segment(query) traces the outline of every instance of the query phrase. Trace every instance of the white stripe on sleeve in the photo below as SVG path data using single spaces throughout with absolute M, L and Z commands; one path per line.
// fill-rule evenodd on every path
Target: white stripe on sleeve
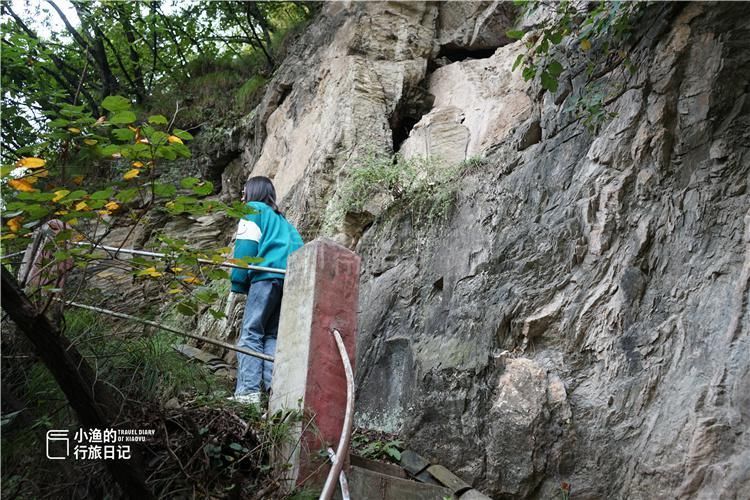
M 262 233 L 258 225 L 254 222 L 243 219 L 241 219 L 238 228 L 236 238 L 238 240 L 248 240 L 252 241 L 259 242 L 262 235 Z

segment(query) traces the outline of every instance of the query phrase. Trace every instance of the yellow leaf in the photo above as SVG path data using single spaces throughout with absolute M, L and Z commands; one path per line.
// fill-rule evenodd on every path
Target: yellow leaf
M 587 39 L 583 39 L 580 43 L 581 48 L 583 51 L 587 51 L 591 49 L 592 46 L 590 41 Z
M 46 163 L 46 160 L 40 158 L 32 157 L 24 157 L 16 162 L 16 167 L 22 167 L 31 169 L 43 167 Z
M 129 125 L 128 128 L 130 130 L 136 133 L 138 133 L 139 130 L 140 129 Z
M 16 234 L 10 233 L 6 233 L 6 234 L 0 237 L 0 240 L 4 240 L 16 238 Z
M 21 228 L 21 222 L 23 221 L 23 217 L 18 216 L 11 219 L 7 222 L 7 225 L 13 233 L 14 233 L 18 232 Z
M 87 145 L 93 146 L 93 145 L 97 144 L 98 141 L 93 139 L 84 139 L 83 143 L 84 142 Z
M 140 172 L 136 169 L 131 169 L 123 175 L 123 179 L 128 180 L 132 179 L 138 176 Z
M 60 210 L 55 212 L 55 215 L 67 215 L 69 213 L 68 210 Z
M 179 267 L 178 267 L 175 267 L 171 268 L 171 271 L 175 273 L 181 272 L 184 269 Z
M 32 185 L 36 183 L 38 181 L 38 177 L 36 176 L 29 176 L 24 178 L 24 180 L 28 182 L 28 183 Z
M 168 292 L 170 294 L 177 294 L 182 292 L 182 290 L 178 288 L 171 288 L 173 289 L 169 289 Z
M 55 195 L 53 199 L 52 200 L 53 202 L 57 202 L 61 200 L 67 196 L 70 192 L 71 191 L 65 190 L 58 190 L 60 191 L 55 191 Z
M 145 165 L 143 163 L 139 161 L 134 161 L 136 162 L 132 162 L 132 166 L 136 168 L 141 168 Z
M 81 175 L 77 175 L 72 178 L 73 183 L 77 185 L 83 184 L 82 183 L 84 178 L 85 177 Z
M 168 142 L 171 143 L 176 143 L 183 144 L 183 142 L 179 137 L 172 135 L 171 134 L 168 138 Z
M 12 179 L 7 182 L 11 187 L 19 191 L 26 192 L 34 192 L 38 189 L 33 188 L 31 184 L 27 180 L 23 179 Z
M 112 214 L 107 210 L 98 210 L 97 213 L 101 216 L 106 216 Z
M 80 201 L 82 202 L 78 202 L 74 207 L 75 211 L 84 211 L 89 209 L 89 207 L 85 201 Z
M 77 224 L 78 223 L 78 219 L 76 218 L 72 218 L 67 221 L 67 224 L 73 226 Z
M 201 280 L 198 279 L 198 278 L 191 276 L 183 279 L 184 282 L 190 284 L 201 284 Z
M 154 266 L 146 269 L 142 270 L 137 273 L 140 276 L 145 276 L 158 277 L 162 275 L 162 273 L 157 271 Z
M 106 204 L 105 203 L 105 208 L 111 211 L 114 211 L 120 208 L 120 205 L 114 201 L 111 201 Z
M 71 127 L 67 129 L 67 130 L 73 134 L 78 134 L 82 131 L 79 128 Z

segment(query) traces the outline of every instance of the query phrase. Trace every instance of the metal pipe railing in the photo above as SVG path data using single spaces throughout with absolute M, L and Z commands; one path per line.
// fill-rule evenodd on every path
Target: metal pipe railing
M 164 258 L 167 254 L 142 250 L 131 249 L 114 247 L 105 245 L 97 245 L 86 242 L 77 242 L 74 244 L 81 246 L 88 246 L 110 252 L 114 252 L 114 258 L 117 258 L 117 253 L 125 253 L 149 257 Z M 228 262 L 217 263 L 210 260 L 200 258 L 196 260 L 200 263 L 239 269 L 286 274 L 286 270 L 282 269 L 251 265 L 239 265 Z
M 337 480 L 342 470 L 348 450 L 352 431 L 352 424 L 354 409 L 354 380 L 352 367 L 342 338 L 340 332 L 336 329 L 332 329 L 332 333 L 335 339 L 344 368 L 347 384 L 347 395 L 345 417 L 335 459 L 332 459 L 332 466 L 327 478 L 319 500 L 330 500 L 334 492 Z
M 202 336 L 181 331 L 153 321 L 140 318 L 131 315 L 102 308 L 59 299 L 55 299 L 67 305 L 96 312 L 119 318 L 137 322 L 148 325 L 186 337 L 205 342 L 220 347 L 251 356 L 268 361 L 274 362 L 274 357 L 269 355 L 227 343 Z
M 22 250 L 24 251 L 21 251 L 5 255 L 0 256 L 0 259 L 7 259 L 24 254 L 26 250 Z
M 348 484 L 344 471 L 342 470 L 339 475 L 339 483 L 341 490 L 342 500 L 350 500 L 350 496 Z M 329 458 L 334 465 L 336 462 L 336 454 L 333 449 L 329 447 L 327 451 Z

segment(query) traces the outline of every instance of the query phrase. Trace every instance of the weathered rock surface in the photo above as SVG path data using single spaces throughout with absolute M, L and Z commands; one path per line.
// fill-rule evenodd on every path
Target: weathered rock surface
M 470 57 L 474 54 L 481 57 L 483 50 L 493 50 L 512 41 L 506 35 L 506 31 L 513 25 L 516 15 L 516 10 L 510 2 L 490 1 L 478 1 L 476 2 L 441 2 L 437 26 L 436 40 L 440 48 L 439 55 L 457 56 L 461 58 Z
M 559 495 L 561 480 L 571 484 L 573 498 L 742 498 L 750 488 L 750 317 L 748 291 L 750 276 L 750 97 L 750 36 L 745 23 L 747 7 L 741 3 L 658 5 L 651 8 L 630 56 L 636 72 L 615 64 L 603 71 L 600 81 L 614 90 L 605 107 L 617 115 L 594 134 L 568 111 L 586 80 L 584 66 L 573 62 L 556 95 L 543 97 L 509 71 L 519 47 L 494 45 L 435 64 L 442 47 L 484 48 L 485 33 L 504 32 L 502 4 L 400 3 L 329 4 L 276 74 L 260 107 L 226 141 L 238 153 L 222 173 L 223 196 L 236 197 L 242 180 L 250 173 L 274 176 L 288 214 L 309 239 L 318 233 L 322 216 L 346 173 L 367 150 L 389 151 L 400 146 L 406 155 L 429 154 L 454 161 L 483 153 L 484 164 L 461 181 L 459 200 L 447 220 L 430 224 L 390 209 L 365 228 L 357 249 L 362 257 L 357 423 L 401 433 L 408 446 L 494 498 L 552 498 Z
M 653 26 L 636 49 L 638 70 L 633 77 L 614 67 L 606 77 L 625 84 L 608 108 L 618 115 L 597 134 L 591 134 L 551 98 L 518 117 L 513 134 L 487 134 L 487 168 L 462 181 L 463 194 L 449 222 L 435 228 L 398 215 L 374 222 L 357 247 L 363 258 L 358 421 L 402 431 L 410 445 L 426 456 L 436 458 L 496 498 L 551 498 L 559 492 L 560 480 L 569 482 L 577 498 L 740 498 L 750 485 L 747 379 L 750 368 L 748 296 L 748 193 L 748 32 L 736 21 L 742 7 L 689 5 Z M 455 76 L 440 83 L 439 77 L 486 61 L 455 62 L 430 76 L 430 89 L 460 81 Z M 456 119 L 427 122 L 441 111 L 436 108 L 422 120 L 426 127 L 454 126 Z M 540 134 L 520 146 L 538 111 Z M 492 354 L 510 349 L 510 363 L 496 364 Z M 425 136 L 418 125 L 403 148 Z M 490 114 L 476 122 L 489 126 Z
M 532 102 L 527 93 L 528 86 L 518 72 L 511 71 L 512 65 L 522 48 L 515 44 L 499 48 L 490 58 L 461 61 L 439 68 L 429 76 L 428 92 L 435 97 L 433 109 L 416 124 L 400 150 L 407 157 L 417 156 L 438 157 L 449 163 L 456 163 L 473 156 L 479 156 L 492 146 L 503 142 L 512 128 L 525 121 L 529 117 Z
M 284 87 L 284 96 L 272 111 L 265 101 L 267 118 L 262 125 L 268 138 L 258 152 L 250 151 L 243 156 L 243 175 L 265 175 L 273 179 L 279 196 L 283 198 L 291 219 L 308 231 L 317 229 L 339 175 L 355 164 L 358 157 L 369 152 L 391 150 L 393 138 L 390 121 L 395 112 L 425 77 L 428 59 L 433 51 L 434 26 L 438 11 L 434 4 L 414 2 L 388 2 L 330 6 L 323 15 L 322 28 L 333 33 L 325 45 L 312 44 L 318 49 L 314 54 L 304 53 L 291 56 L 272 85 Z

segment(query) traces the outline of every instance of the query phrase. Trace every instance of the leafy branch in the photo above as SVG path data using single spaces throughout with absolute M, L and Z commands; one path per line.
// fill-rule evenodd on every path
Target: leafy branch
M 208 197 L 214 193 L 213 183 L 193 177 L 183 178 L 178 185 L 158 181 L 161 163 L 189 157 L 190 152 L 185 143 L 193 138 L 188 132 L 170 126 L 166 117 L 154 114 L 139 122 L 128 98 L 109 96 L 100 104 L 108 113 L 97 119 L 84 111 L 84 107 L 63 103 L 49 124 L 51 131 L 41 137 L 42 142 L 23 149 L 47 157 L 23 156 L 15 163 L 3 165 L 0 174 L 4 201 L 3 232 L 0 241 L 2 254 L 14 253 L 26 247 L 36 232 L 53 218 L 65 228 L 50 238 L 40 250 L 42 257 L 39 285 L 48 292 L 59 289 L 60 269 L 84 268 L 91 263 L 112 257 L 108 251 L 103 258 L 98 246 L 118 220 L 130 219 L 130 229 L 119 244 L 120 249 L 148 213 L 155 211 L 171 215 L 202 215 L 220 211 L 231 217 L 241 217 L 249 212 L 240 202 L 228 204 Z M 219 297 L 203 286 L 208 280 L 228 278 L 226 272 L 198 261 L 221 263 L 226 260 L 227 248 L 197 251 L 189 248 L 185 242 L 162 235 L 155 238 L 157 249 L 169 256 L 164 262 L 138 257 L 126 261 L 135 280 L 156 280 L 170 296 L 185 296 L 178 305 L 178 311 L 195 316 L 201 309 L 200 304 L 206 304 L 214 317 L 221 317 L 224 313 L 210 308 Z M 84 186 L 97 184 L 96 178 L 87 179 L 87 169 L 98 164 L 108 164 L 110 171 L 122 179 L 93 190 Z M 76 246 L 76 242 L 88 242 L 88 246 Z M 63 176 L 67 169 L 71 175 Z
M 543 89 L 552 93 L 558 92 L 559 78 L 566 68 L 561 60 L 564 51 L 555 48 L 564 45 L 570 40 L 574 40 L 579 49 L 579 55 L 588 61 L 587 72 L 589 76 L 593 75 L 598 62 L 614 56 L 628 63 L 627 54 L 621 47 L 633 30 L 635 23 L 643 12 L 646 2 L 601 1 L 596 3 L 587 4 L 583 11 L 579 11 L 569 0 L 563 0 L 557 4 L 555 11 L 537 27 L 528 31 L 517 29 L 506 32 L 510 38 L 522 40 L 526 49 L 525 53 L 519 54 L 514 62 L 512 69 L 522 68 L 522 76 L 527 81 L 538 78 Z M 522 5 L 526 14 L 540 7 L 539 2 L 522 1 L 518 3 Z

